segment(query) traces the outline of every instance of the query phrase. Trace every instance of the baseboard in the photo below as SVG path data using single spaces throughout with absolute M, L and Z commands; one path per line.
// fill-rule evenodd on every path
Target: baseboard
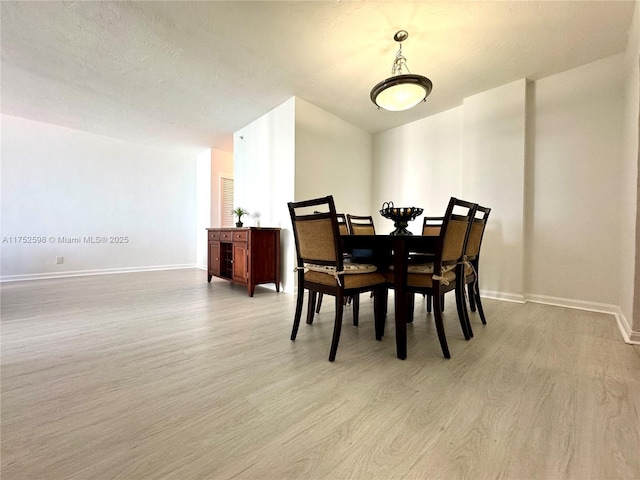
M 197 264 L 181 264 L 177 265 L 163 265 L 143 267 L 134 267 L 88 270 L 83 270 L 63 272 L 28 274 L 0 276 L 0 283 L 5 282 L 20 281 L 50 279 L 74 277 L 82 276 L 127 273 L 154 271 L 181 269 L 195 268 Z
M 624 340 L 627 344 L 636 344 L 640 345 L 640 332 L 634 332 L 619 306 L 615 305 L 593 302 L 539 295 L 525 295 L 525 301 L 530 302 L 588 311 L 613 315 Z
M 614 315 L 621 310 L 617 305 L 571 299 L 556 297 L 541 295 L 525 294 L 525 301 L 569 308 L 584 310 L 601 313 L 606 313 Z
M 498 300 L 524 304 L 526 303 L 525 296 L 523 295 L 501 292 L 481 290 L 481 288 L 480 293 L 483 298 L 489 298 Z
M 615 315 L 618 326 L 624 339 L 625 343 L 635 345 L 640 345 L 640 332 L 633 331 L 631 325 L 626 317 L 622 313 L 622 311 L 618 308 L 619 312 Z

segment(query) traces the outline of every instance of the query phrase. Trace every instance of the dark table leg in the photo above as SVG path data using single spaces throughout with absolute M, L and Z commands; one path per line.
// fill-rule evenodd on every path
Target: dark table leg
M 406 313 L 406 271 L 407 267 L 406 250 L 406 244 L 400 236 L 393 239 L 394 261 L 394 284 L 395 306 L 396 345 L 397 349 L 397 358 L 404 360 L 407 356 Z

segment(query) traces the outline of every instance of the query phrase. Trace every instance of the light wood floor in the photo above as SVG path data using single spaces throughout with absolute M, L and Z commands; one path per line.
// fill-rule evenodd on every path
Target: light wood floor
M 484 328 L 474 314 L 475 339 L 465 343 L 457 322 L 455 305 L 448 299 L 445 314 L 452 360 L 443 359 L 432 320 L 417 300 L 415 323 L 408 328 L 408 360 L 396 359 L 392 312 L 384 341 L 375 341 L 370 298 L 362 296 L 360 328 L 352 327 L 349 307 L 335 364 L 327 362 L 334 309 L 329 296 L 313 326 L 302 324 L 296 342 L 289 341 L 295 297 L 259 287 L 251 299 L 244 289 L 215 279 L 208 285 L 205 271 L 180 270 L 10 283 L 1 285 L 1 421 L 1 479 L 398 479 L 640 479 L 640 349 L 623 343 L 612 316 L 541 305 L 485 301 L 488 325 Z

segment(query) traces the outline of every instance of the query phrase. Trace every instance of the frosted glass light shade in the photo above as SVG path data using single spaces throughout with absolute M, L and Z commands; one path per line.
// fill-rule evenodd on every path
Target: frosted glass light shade
M 391 111 L 402 111 L 411 108 L 419 103 L 424 101 L 431 92 L 433 87 L 431 81 L 424 76 L 412 74 L 404 74 L 391 77 L 377 84 L 372 90 L 370 95 L 372 102 L 380 108 Z

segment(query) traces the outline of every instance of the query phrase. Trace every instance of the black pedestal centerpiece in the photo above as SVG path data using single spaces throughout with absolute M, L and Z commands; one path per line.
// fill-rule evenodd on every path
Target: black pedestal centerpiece
M 414 220 L 415 218 L 423 213 L 423 209 L 416 207 L 406 207 L 398 208 L 394 207 L 393 202 L 384 202 L 380 211 L 380 213 L 383 217 L 393 221 L 395 229 L 390 235 L 414 235 L 409 231 L 407 230 L 408 222 Z

